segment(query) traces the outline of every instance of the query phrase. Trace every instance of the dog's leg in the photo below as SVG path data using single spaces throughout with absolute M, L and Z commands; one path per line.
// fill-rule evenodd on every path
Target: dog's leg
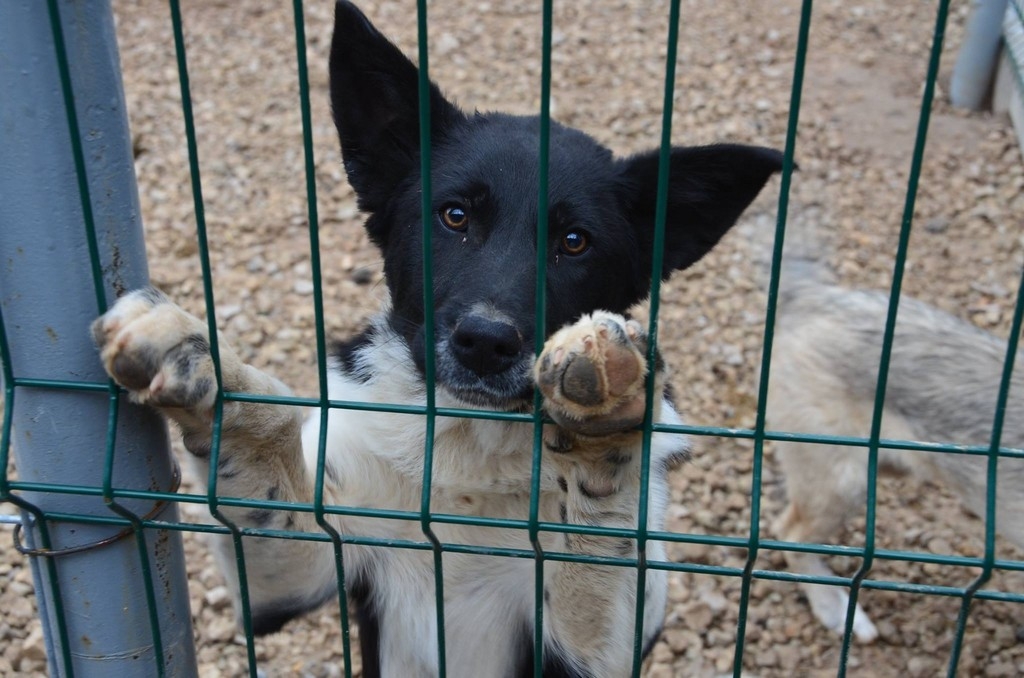
M 92 333 L 109 376 L 128 390 L 131 400 L 156 407 L 180 426 L 186 448 L 196 457 L 202 479 L 208 477 L 217 386 L 206 323 L 183 311 L 154 288 L 130 292 L 93 324 Z M 310 502 L 312 485 L 303 460 L 300 437 L 301 415 L 296 407 L 227 401 L 223 405 L 216 491 L 221 496 L 301 502 Z M 330 547 L 310 541 L 248 538 L 244 541 L 254 627 L 258 632 L 275 630 L 287 619 L 322 602 L 336 587 Z M 290 395 L 288 389 L 277 380 L 243 363 L 225 342 L 218 343 L 223 390 L 264 395 Z M 320 531 L 311 513 L 221 506 L 224 515 L 240 527 Z M 217 540 L 226 576 L 238 595 L 234 553 L 229 539 Z
M 536 364 L 536 379 L 545 399 L 545 411 L 558 423 L 545 429 L 546 457 L 557 467 L 565 497 L 564 521 L 573 524 L 636 529 L 640 497 L 641 432 L 632 429 L 643 420 L 645 404 L 646 338 L 640 325 L 616 315 L 598 312 L 556 333 L 550 338 Z M 604 676 L 628 675 L 632 657 L 637 576 L 635 569 L 580 563 L 557 563 L 550 570 L 546 592 L 550 632 L 560 652 L 569 654 L 585 675 Z M 571 534 L 566 535 L 566 548 L 573 554 L 635 559 L 638 550 L 634 539 Z M 662 399 L 662 374 L 656 378 L 654 414 L 657 421 Z M 648 600 L 662 601 L 660 594 L 647 592 Z M 657 629 L 647 628 L 645 638 L 647 642 Z M 658 577 L 648 588 L 664 583 Z
M 833 543 L 842 532 L 849 517 L 863 510 L 866 494 L 867 472 L 867 453 L 863 450 L 780 442 L 776 449 L 776 455 L 785 474 L 789 504 L 774 526 L 774 532 L 784 541 L 818 543 Z M 849 597 L 845 587 L 831 585 L 802 584 L 813 613 L 824 626 L 838 633 L 844 633 Z M 784 552 L 790 570 L 814 576 L 835 576 L 821 555 L 812 553 Z M 878 637 L 878 631 L 859 603 L 854 612 L 853 633 L 858 641 L 868 643 Z

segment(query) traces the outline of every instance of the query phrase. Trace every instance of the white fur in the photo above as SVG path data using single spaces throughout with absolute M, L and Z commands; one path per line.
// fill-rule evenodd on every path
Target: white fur
M 440 417 L 436 418 L 431 512 L 528 520 L 534 432 L 532 424 Z M 518 628 L 522 619 L 531 619 L 534 596 L 534 560 L 446 553 L 443 560 L 446 634 L 461 640 L 446 647 L 449 676 L 501 676 L 499 669 L 512 660 L 501 653 L 511 647 L 493 640 L 529 630 Z M 332 503 L 415 512 L 420 510 L 424 469 L 425 416 L 332 408 L 328 418 L 326 457 L 344 483 L 340 488 L 331 487 Z M 383 602 L 382 646 L 392 670 L 382 665 L 383 675 L 431 675 L 438 656 L 432 551 L 346 546 L 346 569 L 354 572 L 369 565 L 386 568 L 388 575 L 375 577 L 376 593 Z M 424 406 L 426 397 L 405 343 L 384 334 L 371 353 L 375 364 L 392 366 L 368 384 L 358 383 L 333 370 L 329 376 L 329 395 L 332 400 Z M 435 523 L 432 527 L 443 543 L 523 549 L 532 549 L 526 531 Z M 345 517 L 336 520 L 344 534 L 425 542 L 420 522 Z M 666 601 L 664 571 L 649 570 L 645 625 L 653 630 L 660 624 Z M 560 492 L 553 467 L 543 464 L 539 520 L 559 523 Z M 669 496 L 664 480 L 653 474 L 649 492 L 648 529 L 661 530 Z M 320 411 L 314 411 L 303 426 L 303 451 L 310 474 L 315 472 L 320 431 Z M 655 467 L 687 444 L 681 436 L 658 433 L 652 439 L 651 464 Z M 617 623 L 632 631 L 636 600 L 624 590 L 616 608 Z M 567 551 L 561 535 L 546 533 L 541 538 L 544 550 Z M 468 407 L 438 388 L 436 398 L 437 407 Z M 650 560 L 665 560 L 664 544 L 651 541 L 646 552 Z M 682 423 L 667 401 L 662 408 L 663 423 Z M 548 574 L 562 565 L 558 561 L 545 562 Z M 396 654 L 398 648 L 416 648 L 415 653 Z M 323 573 L 333 581 L 334 571 Z

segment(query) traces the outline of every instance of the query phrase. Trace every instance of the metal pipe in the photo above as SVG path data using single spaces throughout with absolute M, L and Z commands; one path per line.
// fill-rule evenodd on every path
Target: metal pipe
M 995 76 L 1001 38 L 1001 27 L 1008 0 L 973 0 L 963 42 L 958 53 L 951 77 L 950 92 L 951 102 L 955 106 L 972 110 L 981 110 L 987 105 Z
M 116 391 L 40 388 L 17 384 L 21 378 L 108 384 L 89 335 L 89 326 L 104 304 L 123 291 L 147 284 L 148 277 L 133 160 L 110 0 L 62 0 L 48 4 L 34 0 L 3 1 L 0 5 L 0 127 L 3 131 L 3 161 L 0 165 L 0 300 L 14 384 L 13 447 L 19 483 L 63 484 L 104 489 L 106 495 L 14 490 L 16 495 L 47 514 L 113 517 L 113 505 L 137 515 L 177 521 L 176 503 L 159 507 L 151 500 L 119 500 L 117 489 L 169 491 L 176 476 L 165 424 L 154 412 L 117 399 Z M 108 524 L 47 520 L 50 554 L 31 556 L 52 676 L 195 676 L 196 667 L 183 548 L 178 530 L 136 530 Z M 42 545 L 38 528 L 23 514 L 24 543 L 28 549 Z M 99 248 L 99 266 L 90 261 L 90 229 Z M 62 82 L 70 81 L 74 107 L 67 110 Z M 56 625 L 55 605 L 63 610 L 64 632 Z M 60 41 L 66 54 L 66 72 L 58 60 Z M 51 23 L 51 10 L 60 15 L 59 26 Z M 53 560 L 53 569 L 40 566 L 44 558 Z M 95 285 L 94 270 L 101 270 L 103 280 Z M 70 120 L 79 124 L 72 134 Z

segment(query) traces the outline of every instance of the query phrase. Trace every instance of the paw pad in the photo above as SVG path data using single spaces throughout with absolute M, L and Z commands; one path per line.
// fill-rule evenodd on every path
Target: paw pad
M 123 297 L 105 314 L 94 322 L 91 329 L 107 373 L 119 384 L 128 390 L 133 401 L 166 407 L 194 407 L 205 404 L 216 393 L 212 362 L 204 324 L 172 303 L 160 292 L 152 288 L 134 291 Z
M 548 413 L 563 425 L 582 433 L 606 432 L 627 429 L 642 421 L 644 406 L 644 381 L 647 371 L 644 353 L 647 344 L 639 323 L 609 313 L 595 313 L 558 332 L 549 339 L 537 363 L 536 382 L 544 395 Z

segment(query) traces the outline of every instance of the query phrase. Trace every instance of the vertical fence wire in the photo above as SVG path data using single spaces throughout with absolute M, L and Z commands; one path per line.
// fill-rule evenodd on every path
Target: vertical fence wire
M 853 627 L 860 587 L 873 565 L 875 554 L 876 503 L 879 445 L 890 361 L 907 251 L 911 230 L 918 185 L 923 163 L 923 158 L 948 12 L 949 0 L 939 0 L 932 43 L 911 164 L 904 210 L 902 217 L 882 346 L 868 448 L 865 543 L 863 560 L 851 583 L 840 658 L 839 677 L 844 678 L 847 672 L 849 652 L 853 634 Z
M 446 658 L 443 565 L 443 548 L 431 525 L 430 503 L 432 484 L 434 441 L 437 412 L 436 404 L 435 327 L 433 289 L 432 237 L 433 217 L 431 167 L 431 125 L 427 6 L 426 0 L 417 0 L 417 31 L 419 64 L 418 75 L 418 96 L 421 190 L 421 206 L 424 300 L 424 328 L 426 396 L 423 484 L 421 499 L 420 518 L 422 531 L 431 544 L 433 553 L 439 678 L 446 676 Z
M 220 361 L 219 344 L 216 323 L 213 286 L 197 145 L 182 19 L 179 0 L 169 0 L 184 119 L 199 250 L 211 358 L 214 366 L 217 391 L 213 414 L 207 497 L 207 504 L 211 515 L 229 529 L 234 549 L 240 596 L 241 614 L 245 635 L 249 674 L 253 678 L 258 675 L 244 551 L 241 532 L 235 523 L 228 519 L 219 508 L 219 498 L 217 494 L 218 467 L 220 458 L 224 402 L 224 391 Z
M 88 177 L 70 74 L 59 11 L 59 2 L 50 0 L 49 7 L 56 54 L 70 133 L 70 139 L 75 165 L 94 290 L 98 316 L 109 308 L 105 287 L 94 216 L 88 182 Z M 152 575 L 148 554 L 147 541 L 139 516 L 118 503 L 113 494 L 113 476 L 120 397 L 118 385 L 111 379 L 107 380 L 109 408 L 102 483 L 102 498 L 111 510 L 130 522 L 139 554 L 141 572 L 143 576 L 148 615 L 154 647 L 157 675 L 165 676 L 164 652 Z
M 306 48 L 303 0 L 293 0 L 297 65 L 305 166 L 310 246 L 310 259 L 314 307 L 320 418 L 317 442 L 317 459 L 314 490 L 314 514 L 318 525 L 330 538 L 334 555 L 341 623 L 342 652 L 345 678 L 352 678 L 351 647 L 351 628 L 349 618 L 342 536 L 327 519 L 324 509 L 324 490 L 327 436 L 329 417 L 329 401 L 326 344 L 320 252 L 318 207 L 316 185 L 316 170 L 312 131 L 312 122 Z
M 78 187 L 98 315 L 106 312 L 108 305 L 96 231 L 95 216 L 93 210 L 83 146 L 61 19 L 59 3 L 55 0 L 49 0 L 48 7 L 56 57 Z M 138 515 L 118 503 L 113 495 L 113 469 L 119 408 L 119 389 L 112 379 L 107 380 L 109 409 L 102 489 L 103 500 L 110 509 L 130 522 L 138 551 L 153 644 L 157 675 L 162 678 L 165 674 L 164 650 L 146 538 Z
M 535 321 L 534 352 L 539 356 L 543 348 L 547 334 L 546 301 L 546 274 L 548 258 L 549 165 L 550 135 L 551 61 L 553 22 L 553 0 L 544 0 L 542 5 L 541 78 L 539 125 L 538 193 L 536 235 Z M 533 440 L 528 534 L 534 553 L 534 642 L 533 671 L 535 676 L 542 676 L 544 647 L 544 588 L 545 554 L 539 539 L 539 505 L 543 447 L 543 417 L 542 398 L 539 389 L 534 389 Z
M 3 310 L 0 304 L 0 358 L 2 362 L 4 389 L 4 402 L 3 423 L 0 429 L 0 502 L 9 502 L 18 507 L 24 515 L 31 516 L 30 526 L 34 525 L 38 531 L 40 548 L 47 550 L 53 549 L 45 513 L 32 503 L 13 493 L 7 471 L 9 467 L 16 384 L 6 329 L 3 318 Z M 40 616 L 46 624 L 47 616 L 43 604 L 52 603 L 53 619 L 57 626 L 55 632 L 59 640 L 60 656 L 66 678 L 73 678 L 74 672 L 64 608 L 60 591 L 56 560 L 52 558 L 43 558 L 47 579 L 56 594 L 46 599 L 37 596 Z M 55 664 L 54 648 L 51 644 L 48 649 L 48 659 Z
M 752 488 L 750 530 L 747 557 L 742 576 L 733 666 L 733 678 L 741 678 L 746 628 L 754 566 L 761 545 L 760 534 L 760 511 L 768 390 L 781 269 L 792 176 L 795 167 L 794 158 L 803 88 L 803 83 L 813 6 L 813 0 L 804 0 L 802 4 L 792 82 L 775 233 L 766 306 L 765 329 L 763 338 L 758 400 L 754 432 L 754 452 L 751 483 Z
M 1011 383 L 1024 315 L 1024 270 L 1020 281 L 1000 382 L 986 463 L 986 497 L 984 521 L 984 549 L 982 571 L 971 585 L 965 590 L 957 620 L 953 646 L 946 675 L 952 678 L 956 675 L 971 605 L 977 593 L 991 578 L 995 560 L 995 541 L 997 525 L 997 489 L 999 452 Z
M 16 385 L 5 325 L 3 323 L 2 308 L 0 308 L 0 353 L 2 353 L 5 396 L 3 429 L 0 433 L 0 470 L 4 474 L 0 486 L 0 500 L 9 501 L 20 508 L 24 514 L 31 515 L 38 531 L 42 549 L 50 550 L 52 545 L 45 513 L 33 504 L 12 493 L 7 473 L 8 469 Z M 48 580 L 57 595 L 52 597 L 54 617 L 58 627 L 57 632 L 64 671 L 67 676 L 74 676 L 74 670 L 55 559 L 44 558 Z M 68 112 L 70 134 L 73 139 L 77 137 L 79 127 L 73 122 L 74 110 L 70 103 L 70 79 L 67 73 L 67 59 L 57 57 L 58 67 L 61 71 L 62 91 Z M 55 1 L 51 0 L 48 7 L 55 46 L 63 49 L 63 36 L 56 13 Z M 80 157 L 76 157 L 77 177 L 80 189 L 86 185 Z M 81 155 L 80 143 L 76 151 Z M 56 658 L 51 656 L 50 660 L 55 662 Z
M 144 584 L 148 615 L 154 647 L 154 656 L 156 663 L 157 675 L 162 678 L 166 673 L 166 663 L 156 597 L 148 552 L 147 538 L 140 516 L 118 503 L 113 495 L 113 464 L 115 452 L 117 423 L 119 414 L 119 394 L 116 386 L 111 380 L 111 388 L 109 396 L 110 405 L 108 425 L 108 436 L 103 477 L 103 500 L 112 511 L 129 521 L 136 542 Z M 95 232 L 89 231 L 90 250 L 95 246 Z M 98 266 L 98 259 L 94 259 L 94 263 Z M 92 250 L 89 256 L 94 256 Z
M 662 119 L 652 252 L 652 262 L 646 361 L 649 370 L 645 386 L 645 406 L 643 419 L 640 470 L 640 487 L 636 529 L 636 597 L 634 621 L 633 659 L 632 674 L 639 677 L 643 656 L 643 625 L 645 613 L 647 568 L 646 562 L 648 506 L 650 474 L 649 469 L 651 450 L 654 400 L 662 395 L 655 392 L 655 376 L 658 357 L 657 342 L 661 284 L 664 265 L 664 247 L 667 216 L 672 144 L 672 118 L 674 107 L 674 91 L 680 15 L 680 0 L 670 2 L 666 51 Z

